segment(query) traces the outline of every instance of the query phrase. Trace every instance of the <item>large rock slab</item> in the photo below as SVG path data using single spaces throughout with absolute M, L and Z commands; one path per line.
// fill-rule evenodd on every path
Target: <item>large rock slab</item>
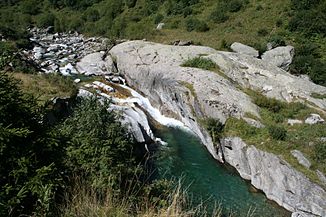
M 253 57 L 257 57 L 259 56 L 259 52 L 255 49 L 249 46 L 236 42 L 235 42 L 231 45 L 231 49 L 235 52 L 241 54 L 248 55 Z
M 116 61 L 119 72 L 124 75 L 128 84 L 144 94 L 151 102 L 156 107 L 166 116 L 175 118 L 181 121 L 194 132 L 199 136 L 210 152 L 215 158 L 221 160 L 220 156 L 217 155 L 216 148 L 208 134 L 201 127 L 198 123 L 198 118 L 204 118 L 211 117 L 219 120 L 224 123 L 228 117 L 232 116 L 240 118 L 246 113 L 251 113 L 258 116 L 257 107 L 253 104 L 248 96 L 237 88 L 228 80 L 216 73 L 209 71 L 196 68 L 183 67 L 179 66 L 188 59 L 200 56 L 206 56 L 217 52 L 212 48 L 198 46 L 173 46 L 141 41 L 132 41 L 116 45 L 110 52 Z
M 305 216 L 309 217 L 318 216 L 326 216 L 326 192 L 319 186 L 313 183 L 301 173 L 297 171 L 286 162 L 276 155 L 262 151 L 252 146 L 248 146 L 241 138 L 235 137 L 231 137 L 222 139 L 222 148 L 225 160 L 227 162 L 232 166 L 236 168 L 242 178 L 252 181 L 250 182 L 254 187 L 263 191 L 269 199 L 273 200 L 290 211 L 296 213 L 296 216 Z
M 265 61 L 270 63 L 285 70 L 288 70 L 290 65 L 292 62 L 294 55 L 294 47 L 292 46 L 280 46 L 282 47 L 277 47 L 268 51 L 267 51 L 263 54 L 261 58 Z

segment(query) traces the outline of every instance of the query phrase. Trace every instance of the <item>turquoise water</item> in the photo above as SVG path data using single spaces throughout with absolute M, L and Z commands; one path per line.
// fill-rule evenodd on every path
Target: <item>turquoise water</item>
M 161 177 L 183 179 L 183 186 L 189 186 L 187 191 L 194 202 L 204 201 L 208 207 L 213 207 L 215 202 L 219 202 L 224 210 L 225 215 L 231 211 L 235 214 L 232 216 L 246 216 L 249 210 L 256 210 L 252 216 L 267 217 L 289 217 L 290 213 L 268 200 L 263 194 L 258 192 L 253 193 L 251 186 L 238 175 L 235 171 L 220 164 L 212 158 L 206 149 L 196 137 L 182 130 L 173 128 L 165 128 L 156 130 L 155 135 L 168 142 L 168 146 L 162 146 L 159 151 L 158 170 Z

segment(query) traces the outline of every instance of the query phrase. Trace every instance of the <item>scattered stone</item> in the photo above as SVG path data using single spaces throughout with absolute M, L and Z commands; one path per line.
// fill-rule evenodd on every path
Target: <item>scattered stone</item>
M 317 170 L 316 173 L 320 181 L 326 186 L 326 177 L 325 176 L 321 171 Z
M 306 213 L 300 212 L 293 212 L 291 215 L 291 217 L 312 217 L 309 215 L 304 214 Z
M 251 118 L 244 117 L 243 119 L 250 125 L 257 128 L 264 128 L 265 126 L 259 121 L 255 120 Z
M 102 89 L 106 91 L 107 92 L 114 92 L 114 88 L 113 88 L 110 86 L 98 81 L 94 81 L 93 84 Z
M 158 30 L 162 30 L 165 25 L 165 23 L 159 23 L 156 28 Z
M 241 54 L 243 54 L 248 55 L 253 57 L 257 57 L 259 56 L 259 52 L 253 48 L 249 46 L 236 42 L 235 42 L 231 45 L 231 49 L 235 52 Z
M 299 163 L 300 164 L 309 169 L 311 166 L 311 164 L 309 160 L 303 155 L 303 153 L 298 150 L 292 150 L 291 153 L 298 161 Z
M 320 140 L 322 142 L 326 142 L 326 137 L 321 137 Z
M 268 92 L 272 91 L 273 90 L 273 86 L 269 85 L 265 85 L 263 88 L 263 92 L 267 93 Z
M 310 114 L 310 115 L 305 121 L 306 124 L 310 124 L 310 125 L 323 123 L 326 121 L 322 118 L 321 117 L 321 116 L 317 114 Z
M 281 46 L 283 47 L 279 47 L 266 51 L 262 56 L 262 60 L 263 60 L 283 69 L 287 71 L 288 70 L 290 65 L 292 62 L 294 55 L 294 47 L 290 46 Z
M 304 122 L 302 120 L 292 119 L 288 119 L 287 123 L 289 123 L 287 124 L 292 126 L 296 124 L 301 124 Z
M 185 41 L 177 40 L 172 43 L 174 46 L 189 46 L 193 44 L 193 42 L 191 41 Z
M 81 81 L 81 79 L 76 79 L 75 78 L 74 83 L 80 83 Z

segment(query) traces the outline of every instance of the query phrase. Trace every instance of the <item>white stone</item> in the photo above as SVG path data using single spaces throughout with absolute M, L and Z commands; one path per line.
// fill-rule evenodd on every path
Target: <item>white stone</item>
M 292 126 L 296 124 L 301 124 L 304 122 L 302 120 L 292 119 L 288 119 L 287 123 Z
M 75 78 L 74 83 L 80 83 L 81 79 L 76 79 Z
M 163 28 L 165 25 L 165 23 L 159 23 L 156 28 L 158 30 L 164 29 Z
M 319 116 L 321 115 L 315 114 L 310 114 L 310 115 L 305 121 L 306 124 L 310 124 L 311 125 L 315 124 L 324 123 L 325 121 L 324 119 Z
M 311 166 L 311 164 L 309 160 L 303 155 L 303 153 L 298 150 L 292 150 L 291 153 L 298 161 L 299 163 L 300 164 L 309 169 Z

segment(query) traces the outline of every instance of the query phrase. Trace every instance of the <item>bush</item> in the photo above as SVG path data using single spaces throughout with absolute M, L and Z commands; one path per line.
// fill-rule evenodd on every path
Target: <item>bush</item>
M 100 19 L 100 15 L 98 10 L 92 8 L 88 8 L 84 13 L 83 15 L 83 19 L 90 22 L 94 22 Z
M 268 130 L 271 137 L 276 140 L 285 140 L 287 136 L 287 132 L 285 128 L 282 126 L 280 126 L 272 125 L 268 127 Z
M 260 107 L 263 108 L 265 108 L 272 112 L 276 113 L 280 112 L 281 109 L 285 107 L 284 103 L 278 100 L 273 98 L 269 98 L 261 94 L 258 94 L 258 93 L 253 96 L 254 98 L 254 103 Z
M 268 30 L 264 28 L 262 28 L 257 31 L 258 36 L 262 36 L 261 37 L 268 35 Z
M 209 30 L 209 28 L 207 24 L 203 21 L 201 21 L 196 18 L 190 18 L 186 20 L 186 29 L 189 33 L 190 32 L 194 30 L 198 31 L 199 32 L 205 32 Z
M 220 121 L 213 118 L 208 118 L 202 121 L 202 123 L 203 125 L 209 133 L 212 138 L 212 139 L 214 143 L 218 142 L 220 138 L 224 128 L 224 126 Z
M 241 0 L 231 0 L 226 4 L 228 4 L 228 8 L 230 12 L 236 12 L 240 11 L 243 6 L 243 1 Z
M 270 44 L 271 42 L 272 48 L 274 48 L 280 46 L 285 46 L 286 44 L 284 39 L 282 39 L 284 38 L 278 35 L 274 35 L 270 37 L 268 41 Z
M 210 15 L 210 19 L 214 22 L 218 23 L 222 23 L 228 20 L 229 18 L 229 16 L 228 16 L 226 11 L 225 8 L 219 6 L 218 5 Z
M 37 20 L 37 25 L 42 28 L 45 28 L 50 26 L 54 26 L 54 23 L 56 18 L 54 14 L 52 13 L 44 13 L 40 15 Z
M 321 164 L 325 164 L 326 162 L 326 143 L 325 143 L 320 142 L 316 144 L 314 148 L 314 157 L 317 162 Z
M 154 19 L 154 23 L 157 24 L 161 22 L 164 18 L 165 17 L 161 14 L 157 14 Z
M 206 58 L 200 57 L 195 57 L 197 58 L 190 59 L 184 62 L 181 66 L 185 67 L 202 68 L 200 69 L 211 70 L 216 69 L 218 66 L 211 60 Z

